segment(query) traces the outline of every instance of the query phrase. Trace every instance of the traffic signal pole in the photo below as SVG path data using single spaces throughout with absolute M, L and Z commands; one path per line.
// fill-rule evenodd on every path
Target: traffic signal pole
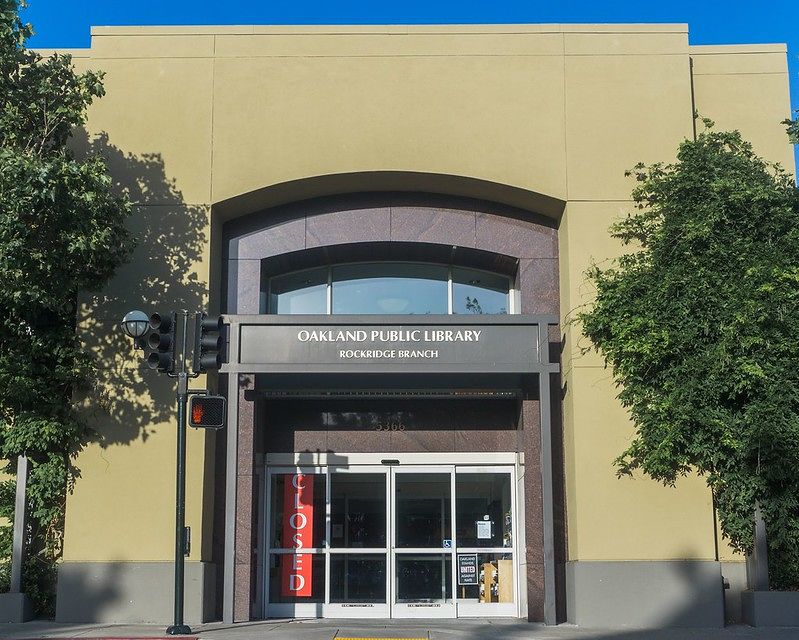
M 189 375 L 186 370 L 186 357 L 188 313 L 183 310 L 182 345 L 180 356 L 181 366 L 179 373 L 169 375 L 177 378 L 177 452 L 175 536 L 174 615 L 173 624 L 166 629 L 167 635 L 184 635 L 191 634 L 191 628 L 184 623 L 184 597 L 186 538 L 185 525 L 186 427 L 186 411 L 188 396 L 188 381 Z
M 189 551 L 188 532 L 185 525 L 186 443 L 188 398 L 192 395 L 207 395 L 209 402 L 205 407 L 200 407 L 201 419 L 192 422 L 192 426 L 215 429 L 224 426 L 224 418 L 217 415 L 225 406 L 223 397 L 209 397 L 207 390 L 189 390 L 187 381 L 203 373 L 220 369 L 222 358 L 220 351 L 223 342 L 220 333 L 223 323 L 220 316 L 209 316 L 202 311 L 195 314 L 195 342 L 193 352 L 192 373 L 187 370 L 188 310 L 167 314 L 153 313 L 147 320 L 147 315 L 140 311 L 131 311 L 123 318 L 122 325 L 128 336 L 134 339 L 136 346 L 144 350 L 148 367 L 177 380 L 177 449 L 176 482 L 174 594 L 174 621 L 166 630 L 167 635 L 187 635 L 193 632 L 184 622 L 185 558 Z M 182 317 L 181 352 L 176 353 L 176 334 L 178 317 Z M 211 400 L 216 402 L 212 409 Z

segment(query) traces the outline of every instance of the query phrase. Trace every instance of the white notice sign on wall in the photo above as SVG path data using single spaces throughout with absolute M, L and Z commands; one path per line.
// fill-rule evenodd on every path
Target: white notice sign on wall
M 492 522 L 483 520 L 481 521 L 476 521 L 476 534 L 478 539 L 492 539 Z

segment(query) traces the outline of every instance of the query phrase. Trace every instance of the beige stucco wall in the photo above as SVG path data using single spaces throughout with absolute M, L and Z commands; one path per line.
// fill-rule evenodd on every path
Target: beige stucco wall
M 713 119 L 718 129 L 739 129 L 745 138 L 751 141 L 757 153 L 795 173 L 793 149 L 786 141 L 785 127 L 776 124 L 790 116 L 790 102 L 786 47 L 781 45 L 691 46 L 696 107 L 701 115 Z
M 561 300 L 563 317 L 592 298 L 583 274 L 589 264 L 616 256 L 621 248 L 606 235 L 607 226 L 628 209 L 631 186 L 623 171 L 636 163 L 673 159 L 678 142 L 692 135 L 694 99 L 699 110 L 725 127 L 740 127 L 768 157 L 788 163 L 792 157 L 778 121 L 789 115 L 784 48 L 689 48 L 686 25 L 516 25 L 453 27 L 234 27 L 94 28 L 91 50 L 78 53 L 77 65 L 105 70 L 107 96 L 92 107 L 87 128 L 91 137 L 107 133 L 100 146 L 117 178 L 130 187 L 139 204 L 133 225 L 145 238 L 132 263 L 85 309 L 89 341 L 105 349 L 109 389 L 131 382 L 134 390 L 124 402 L 95 412 L 98 429 L 109 436 L 105 445 L 91 445 L 77 460 L 83 474 L 68 502 L 64 560 L 171 560 L 174 487 L 174 429 L 169 421 L 170 391 L 154 374 L 135 372 L 134 355 L 119 341 L 108 341 L 118 319 L 130 308 L 199 308 L 216 276 L 210 268 L 208 219 L 217 203 L 279 183 L 332 174 L 382 171 L 440 174 L 493 182 L 567 203 L 560 224 Z M 630 439 L 631 425 L 615 400 L 610 374 L 594 354 L 582 355 L 576 329 L 565 328 L 564 380 L 568 389 L 564 402 L 570 559 L 628 559 L 712 558 L 714 545 L 710 498 L 701 480 L 687 477 L 675 491 L 642 478 L 617 480 L 611 462 Z M 192 560 L 209 559 L 212 481 L 200 481 L 211 465 L 209 436 L 192 431 L 189 438 L 187 523 L 193 528 Z M 375 185 L 354 179 L 363 191 Z

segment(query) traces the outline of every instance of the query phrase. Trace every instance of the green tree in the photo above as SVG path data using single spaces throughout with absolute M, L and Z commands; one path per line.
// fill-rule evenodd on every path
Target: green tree
M 799 588 L 799 311 L 799 198 L 793 178 L 781 168 L 759 158 L 738 132 L 716 132 L 708 120 L 696 140 L 681 143 L 675 164 L 638 165 L 631 173 L 638 182 L 631 196 L 638 208 L 610 230 L 630 251 L 607 270 L 594 266 L 588 274 L 596 287 L 596 303 L 577 315 L 585 333 L 612 369 L 621 402 L 628 410 L 635 425 L 635 438 L 616 461 L 619 476 L 639 471 L 668 485 L 693 470 L 703 475 L 714 496 L 722 531 L 736 550 L 749 553 L 753 545 L 754 503 L 759 502 L 766 522 L 770 556 L 770 580 L 773 588 Z
M 102 75 L 94 72 L 76 73 L 69 56 L 57 55 L 45 58 L 25 47 L 32 28 L 20 20 L 19 10 L 25 6 L 23 0 L 0 0 L 0 457 L 8 462 L 7 470 L 14 473 L 17 455 L 27 454 L 31 468 L 28 495 L 30 545 L 24 587 L 43 615 L 51 612 L 55 565 L 60 555 L 66 494 L 77 473 L 71 462 L 91 434 L 75 409 L 73 395 L 91 384 L 94 367 L 91 356 L 81 346 L 76 333 L 78 292 L 100 288 L 129 254 L 132 245 L 124 224 L 131 207 L 125 197 L 115 195 L 104 162 L 96 156 L 78 160 L 68 146 L 72 130 L 84 123 L 87 106 L 103 94 Z M 6 482 L 0 490 L 0 514 L 13 518 L 13 482 Z M 7 563 L 10 556 L 11 528 L 0 530 L 0 558 Z
M 799 119 L 794 120 L 790 119 L 787 119 L 782 122 L 786 126 L 789 139 L 793 144 L 799 144 Z M 799 110 L 795 113 L 799 114 Z

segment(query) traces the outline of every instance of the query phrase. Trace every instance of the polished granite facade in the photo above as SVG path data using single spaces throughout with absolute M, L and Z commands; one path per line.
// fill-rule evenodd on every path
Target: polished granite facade
M 503 265 L 517 281 L 521 313 L 559 315 L 558 238 L 554 221 L 529 212 L 483 201 L 426 194 L 382 193 L 335 197 L 295 203 L 250 215 L 227 224 L 224 231 L 227 271 L 226 312 L 241 314 L 262 313 L 263 263 L 268 260 L 273 270 L 314 250 L 357 246 L 359 254 L 378 260 L 395 244 L 413 251 L 415 260 L 427 248 L 477 249 L 483 259 Z M 239 417 L 235 539 L 234 620 L 242 621 L 260 617 L 256 605 L 257 476 L 253 472 L 256 456 L 267 453 L 303 451 L 345 453 L 386 452 L 523 452 L 526 460 L 524 481 L 526 550 L 520 566 L 526 570 L 528 619 L 538 621 L 544 620 L 544 564 L 543 498 L 540 469 L 541 439 L 539 403 L 533 394 L 510 407 L 491 401 L 440 408 L 439 420 L 429 413 L 414 416 L 413 405 L 406 406 L 410 427 L 403 432 L 385 433 L 358 426 L 336 424 L 334 408 L 259 400 L 256 376 L 241 376 L 239 387 Z M 563 515 L 562 452 L 557 398 L 553 405 L 553 444 L 557 575 L 561 577 L 565 550 L 565 527 Z M 216 515 L 217 530 L 224 525 L 224 506 L 217 500 Z M 551 336 L 556 362 L 558 334 Z M 555 590 L 563 592 L 563 581 L 558 579 Z M 218 449 L 217 460 L 225 459 L 223 451 Z M 562 618 L 564 598 L 558 598 Z M 559 393 L 559 383 L 551 386 Z

